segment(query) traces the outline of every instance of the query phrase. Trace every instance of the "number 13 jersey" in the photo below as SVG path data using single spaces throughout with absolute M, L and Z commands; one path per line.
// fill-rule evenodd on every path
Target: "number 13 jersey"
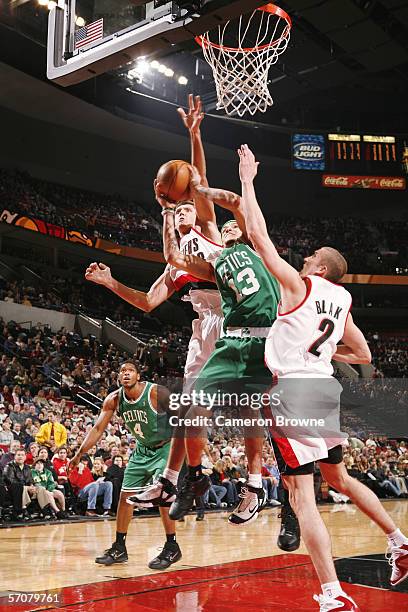
M 331 361 L 336 351 L 337 344 L 343 337 L 347 318 L 352 304 L 352 298 L 349 292 L 344 288 L 316 275 L 305 276 L 306 294 L 302 302 L 295 308 L 285 313 L 281 312 L 281 306 L 279 304 L 277 318 L 266 341 L 265 350 L 265 361 L 271 372 L 279 377 L 328 377 L 333 375 L 333 368 Z
M 215 273 L 217 285 L 221 295 L 224 318 L 224 331 L 229 327 L 270 327 L 276 319 L 277 307 L 280 298 L 279 285 L 277 281 L 266 268 L 261 259 L 249 245 L 242 243 L 235 243 L 234 245 L 223 249 L 221 253 L 212 256 L 215 261 Z

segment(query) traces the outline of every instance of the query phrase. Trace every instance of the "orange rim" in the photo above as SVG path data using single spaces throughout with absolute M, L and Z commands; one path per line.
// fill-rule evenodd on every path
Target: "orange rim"
M 287 24 L 284 31 L 280 37 L 276 40 L 258 47 L 244 48 L 239 48 L 224 46 L 213 42 L 204 38 L 204 35 L 195 36 L 195 41 L 202 47 L 212 47 L 220 50 L 224 50 L 230 52 L 242 52 L 247 53 L 255 51 L 261 51 L 271 47 L 277 46 L 284 38 L 285 40 L 292 26 L 292 21 L 290 17 L 282 8 L 270 3 L 255 10 L 257 10 L 273 14 L 285 20 Z

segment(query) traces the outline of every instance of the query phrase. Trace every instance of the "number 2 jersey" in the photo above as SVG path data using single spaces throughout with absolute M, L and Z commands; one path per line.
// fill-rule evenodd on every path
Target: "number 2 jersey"
M 279 377 L 330 377 L 334 373 L 331 361 L 336 351 L 337 344 L 343 336 L 347 319 L 352 303 L 352 298 L 349 292 L 344 288 L 316 275 L 305 276 L 306 294 L 300 305 L 290 311 L 283 313 L 279 304 L 277 319 L 270 331 L 265 348 L 265 361 L 271 372 Z
M 221 295 L 224 318 L 224 332 L 230 327 L 270 327 L 275 321 L 278 303 L 280 298 L 279 285 L 277 281 L 266 268 L 261 259 L 249 245 L 237 242 L 232 246 L 223 249 L 214 262 L 217 285 Z

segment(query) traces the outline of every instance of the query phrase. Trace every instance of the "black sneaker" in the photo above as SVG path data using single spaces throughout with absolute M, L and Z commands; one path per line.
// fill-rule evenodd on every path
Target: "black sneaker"
M 204 514 L 203 512 L 199 512 L 196 517 L 196 521 L 203 521 L 204 519 Z
M 280 515 L 281 521 L 281 527 L 277 542 L 278 547 L 285 552 L 292 552 L 298 549 L 300 545 L 300 528 L 298 520 L 290 505 L 285 503 L 282 507 Z
M 177 493 L 177 488 L 173 483 L 161 475 L 157 480 L 150 485 L 141 488 L 136 491 L 134 495 L 128 497 L 126 501 L 131 505 L 145 508 L 152 507 L 170 507 L 173 502 L 175 501 Z
M 249 524 L 255 521 L 266 502 L 266 495 L 263 488 L 255 488 L 247 484 L 243 486 L 239 495 L 240 501 L 237 507 L 228 518 L 229 524 L 238 525 Z
M 195 497 L 199 497 L 205 494 L 206 491 L 210 488 L 211 482 L 208 476 L 203 474 L 198 480 L 192 480 L 186 477 L 183 482 L 174 502 L 172 504 L 170 508 L 169 515 L 170 519 L 177 520 L 186 515 L 193 507 Z
M 95 562 L 99 564 L 108 565 L 123 563 L 128 561 L 128 557 L 126 548 L 119 547 L 115 542 L 110 549 L 105 550 L 103 555 L 95 559 Z
M 159 570 L 163 570 L 168 568 L 174 563 L 178 561 L 182 558 L 182 554 L 179 546 L 177 542 L 166 542 L 163 549 L 158 556 L 151 561 L 148 565 L 149 569 Z

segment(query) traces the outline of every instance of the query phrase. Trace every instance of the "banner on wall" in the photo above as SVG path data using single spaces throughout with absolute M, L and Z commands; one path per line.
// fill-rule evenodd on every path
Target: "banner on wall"
M 5 208 L 0 215 L 0 222 L 7 223 L 14 226 L 33 231 L 56 238 L 98 249 L 114 254 L 132 258 L 164 263 L 164 258 L 162 253 L 121 245 L 100 238 L 88 236 L 83 230 L 72 229 L 57 225 L 48 223 L 42 220 L 33 217 L 11 212 Z
M 293 134 L 293 146 L 292 150 L 293 162 L 293 168 L 301 170 L 325 170 L 325 139 L 323 135 Z
M 337 188 L 352 188 L 369 189 L 392 190 L 406 190 L 406 179 L 403 177 L 388 177 L 366 176 L 338 175 L 328 175 L 324 174 L 322 178 L 322 183 L 324 187 Z

